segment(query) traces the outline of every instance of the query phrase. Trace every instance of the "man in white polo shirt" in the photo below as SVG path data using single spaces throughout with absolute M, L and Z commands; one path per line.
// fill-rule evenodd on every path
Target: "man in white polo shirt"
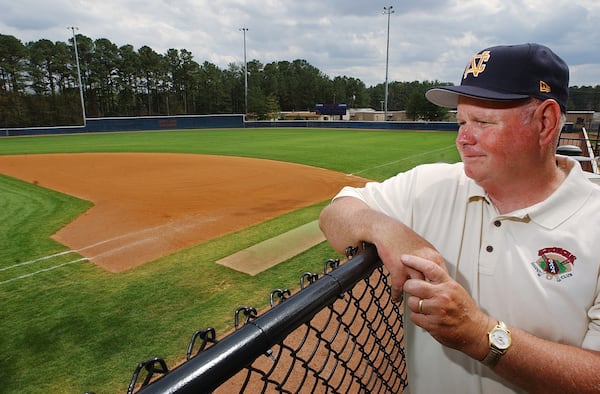
M 565 121 L 569 69 L 562 59 L 541 44 L 490 47 L 474 55 L 464 71 L 460 85 L 436 87 L 425 94 L 429 100 L 438 105 L 457 108 L 459 128 L 456 140 L 462 163 L 422 165 L 380 183 L 370 182 L 363 188 L 344 188 L 321 213 L 320 225 L 331 245 L 340 252 L 363 242 L 374 244 L 391 278 L 392 295 L 398 302 L 404 293 L 405 310 L 411 312 L 405 323 L 409 391 L 413 393 L 475 393 L 550 392 L 571 393 L 600 392 L 600 258 L 595 248 L 600 244 L 600 188 L 589 181 L 575 160 L 555 155 L 558 138 Z

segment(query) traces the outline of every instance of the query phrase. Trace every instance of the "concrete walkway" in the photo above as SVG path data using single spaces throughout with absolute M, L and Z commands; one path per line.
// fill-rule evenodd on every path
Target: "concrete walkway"
M 257 244 L 217 261 L 216 263 L 253 276 L 303 252 L 313 246 L 325 241 L 325 237 L 320 230 L 318 225 L 318 221 L 313 221 L 282 234 Z

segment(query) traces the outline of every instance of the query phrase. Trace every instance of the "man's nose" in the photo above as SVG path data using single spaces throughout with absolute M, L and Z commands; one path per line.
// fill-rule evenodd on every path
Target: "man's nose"
M 463 124 L 459 126 L 458 135 L 457 133 L 456 143 L 459 145 L 469 144 L 473 144 L 475 140 L 473 129 L 470 124 Z

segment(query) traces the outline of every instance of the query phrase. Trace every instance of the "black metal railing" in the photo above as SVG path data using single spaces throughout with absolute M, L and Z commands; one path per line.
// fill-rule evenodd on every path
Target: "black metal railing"
M 594 133 L 589 133 L 584 126 L 582 129 L 575 132 L 563 132 L 560 134 L 557 148 L 557 153 L 570 156 L 574 156 L 580 163 L 584 171 L 593 172 L 591 173 L 599 174 L 598 158 L 600 155 L 600 135 L 598 132 Z
M 401 306 L 392 302 L 386 275 L 374 246 L 367 246 L 362 254 L 351 257 L 345 264 L 339 264 L 339 260 L 327 260 L 323 276 L 306 272 L 301 277 L 301 290 L 292 296 L 287 289 L 278 289 L 271 293 L 271 308 L 259 317 L 253 307 L 241 307 L 235 312 L 236 330 L 218 342 L 212 329 L 200 330 L 193 335 L 187 354 L 187 361 L 169 372 L 163 360 L 154 358 L 137 365 L 128 392 L 134 392 L 139 385 L 139 393 L 264 393 L 268 392 L 295 393 L 373 393 L 402 392 L 407 383 L 404 356 Z M 142 384 L 136 381 L 144 368 L 148 373 Z M 192 350 L 199 339 L 203 340 L 196 355 Z M 239 322 L 243 313 L 243 325 Z

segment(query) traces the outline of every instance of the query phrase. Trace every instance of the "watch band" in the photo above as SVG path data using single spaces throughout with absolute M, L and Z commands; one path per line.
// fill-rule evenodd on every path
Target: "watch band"
M 482 364 L 483 364 L 489 367 L 492 367 L 496 365 L 501 357 L 503 355 L 505 351 L 499 349 L 493 346 L 490 346 L 489 351 L 485 358 L 481 360 Z

